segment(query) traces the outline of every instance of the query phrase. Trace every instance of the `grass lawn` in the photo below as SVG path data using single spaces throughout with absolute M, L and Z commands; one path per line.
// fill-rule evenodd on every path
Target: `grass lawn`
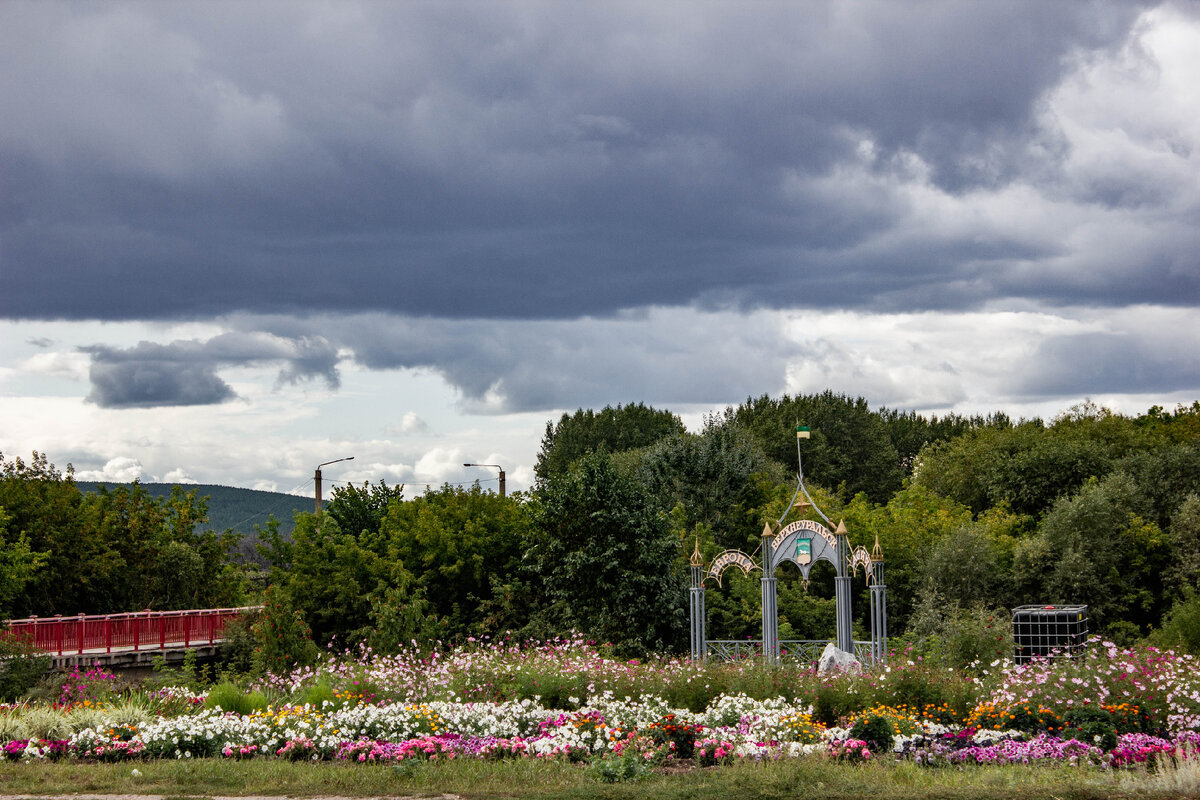
M 1168 768 L 1158 775 L 1140 772 L 1112 774 L 1058 765 L 928 769 L 909 764 L 843 765 L 813 757 L 766 763 L 743 763 L 708 769 L 679 768 L 630 782 L 606 784 L 591 778 L 584 767 L 557 760 L 415 762 L 394 766 L 263 760 L 241 762 L 215 759 L 91 764 L 81 763 L 0 764 L 0 794 L 60 795 L 78 793 L 164 795 L 170 797 L 204 797 L 216 795 L 286 795 L 298 797 L 331 795 L 353 797 L 457 795 L 467 798 L 643 798 L 661 800 L 680 798 L 902 798 L 1063 798 L 1158 798 L 1200 796 L 1200 767 Z

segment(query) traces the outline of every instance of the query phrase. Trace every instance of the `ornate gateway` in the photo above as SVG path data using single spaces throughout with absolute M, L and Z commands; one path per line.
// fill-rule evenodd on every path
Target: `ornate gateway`
M 728 550 L 718 555 L 706 572 L 697 542 L 691 558 L 692 583 L 690 593 L 692 660 L 704 659 L 713 645 L 731 644 L 708 641 L 705 635 L 706 614 L 704 581 L 712 577 L 721 586 L 721 576 L 728 567 L 736 566 L 747 575 L 754 569 L 762 569 L 763 637 L 761 643 L 765 663 L 777 664 L 779 660 L 777 593 L 775 570 L 785 562 L 793 563 L 799 568 L 806 591 L 812 566 L 819 561 L 831 562 L 835 570 L 836 647 L 877 663 L 885 662 L 887 649 L 886 598 L 883 555 L 877 536 L 871 553 L 862 547 L 850 548 L 847 529 L 841 521 L 833 530 L 813 520 L 796 520 L 784 526 L 784 520 L 794 508 L 814 510 L 831 527 L 831 522 L 810 497 L 803 480 L 800 440 L 809 437 L 809 428 L 797 426 L 797 487 L 789 507 L 774 525 L 767 523 L 762 534 L 762 564 L 756 563 L 752 557 L 739 550 Z M 862 567 L 871 596 L 871 642 L 855 643 L 852 638 L 851 576 Z

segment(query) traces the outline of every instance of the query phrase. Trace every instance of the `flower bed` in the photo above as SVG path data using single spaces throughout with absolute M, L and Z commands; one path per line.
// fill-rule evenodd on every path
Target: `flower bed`
M 63 758 L 115 761 L 160 758 L 288 759 L 391 763 L 414 760 L 549 758 L 585 761 L 632 759 L 651 765 L 671 761 L 713 766 L 738 760 L 819 757 L 848 762 L 907 760 L 925 766 L 1055 763 L 1112 768 L 1190 757 L 1200 743 L 1200 676 L 1193 659 L 1150 650 L 1126 651 L 1103 644 L 1078 660 L 1020 666 L 997 664 L 979 679 L 964 680 L 909 663 L 858 675 L 819 675 L 811 671 L 720 665 L 703 667 L 673 660 L 632 663 L 607 658 L 582 642 L 528 648 L 491 646 L 426 657 L 371 658 L 369 653 L 327 662 L 325 668 L 269 678 L 258 690 L 289 698 L 254 713 L 227 712 L 178 688 L 94 704 L 73 675 L 71 703 L 56 709 L 22 706 L 0 709 L 0 732 L 31 728 L 20 736 L 0 737 L 5 758 L 26 761 Z M 974 706 L 962 712 L 946 697 L 963 697 L 964 685 L 974 690 Z M 38 726 L 70 735 L 46 736 L 32 732 Z M 741 682 L 744 691 L 719 691 Z M 658 691 L 633 692 L 636 683 Z M 323 697 L 319 702 L 300 702 L 304 696 Z

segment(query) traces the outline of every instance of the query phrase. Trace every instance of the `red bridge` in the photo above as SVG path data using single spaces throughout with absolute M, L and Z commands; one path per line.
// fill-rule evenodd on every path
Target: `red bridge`
M 189 650 L 195 650 L 201 656 L 213 655 L 223 641 L 225 625 L 244 614 L 259 610 L 261 606 L 173 611 L 148 611 L 106 615 L 60 616 L 9 620 L 4 623 L 4 636 L 29 640 L 38 648 L 52 655 L 55 665 L 100 663 L 126 666 L 149 662 L 156 656 L 178 661 Z

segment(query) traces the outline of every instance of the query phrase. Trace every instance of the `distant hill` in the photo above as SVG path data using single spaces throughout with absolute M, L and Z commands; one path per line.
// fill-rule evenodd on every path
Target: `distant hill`
M 296 511 L 313 512 L 314 499 L 288 494 L 206 484 L 185 484 L 180 486 L 186 491 L 195 490 L 199 497 L 208 497 L 209 522 L 202 527 L 220 532 L 230 529 L 250 540 L 254 539 L 255 527 L 265 528 L 271 514 L 280 522 L 280 532 L 289 538 L 294 527 L 293 517 Z M 141 483 L 142 488 L 155 497 L 169 496 L 176 484 L 158 483 Z M 115 488 L 123 484 L 76 481 L 76 486 L 83 492 L 96 492 L 101 485 Z

